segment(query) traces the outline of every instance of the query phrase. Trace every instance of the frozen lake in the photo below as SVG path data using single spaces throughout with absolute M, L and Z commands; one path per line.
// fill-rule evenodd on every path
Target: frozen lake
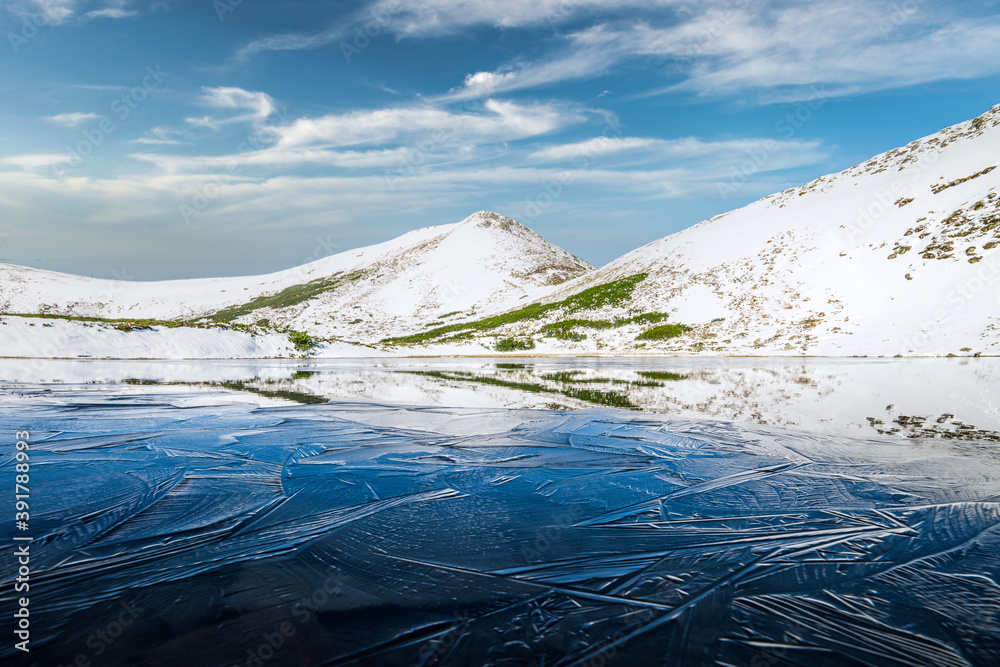
M 16 528 L 13 488 L 2 530 L 2 603 L 9 611 L 30 596 L 30 655 L 3 644 L 0 654 L 9 664 L 208 665 L 782 665 L 995 665 L 1000 659 L 1000 360 L 566 359 L 190 362 L 108 362 L 0 360 L 0 454 L 13 482 L 17 431 L 30 431 L 30 526 Z M 17 562 L 14 537 L 30 537 L 30 593 L 14 593 Z

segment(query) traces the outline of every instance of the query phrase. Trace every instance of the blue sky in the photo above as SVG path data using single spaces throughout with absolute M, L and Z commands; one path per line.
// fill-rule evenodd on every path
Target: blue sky
M 786 187 L 805 182 L 984 112 L 1000 100 L 1000 15 L 998 2 L 705 0 L 450 0 L 345 2 L 330 0 L 3 0 L 0 17 L 0 261 L 102 277 L 153 279 L 262 273 L 387 239 L 415 228 L 458 221 L 480 208 L 503 212 L 592 263 L 602 264 L 636 247 Z

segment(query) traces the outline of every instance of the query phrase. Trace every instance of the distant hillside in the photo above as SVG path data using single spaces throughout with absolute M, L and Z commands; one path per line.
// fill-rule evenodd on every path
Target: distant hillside
M 202 320 L 249 324 L 266 319 L 271 325 L 305 331 L 316 337 L 331 337 L 364 342 L 414 332 L 430 323 L 503 311 L 548 288 L 591 271 L 593 267 L 550 243 L 519 223 L 494 213 L 481 211 L 458 223 L 416 230 L 389 242 L 341 253 L 293 269 L 263 276 L 148 282 L 119 282 L 98 280 L 0 263 L 0 313 L 49 314 L 115 319 Z

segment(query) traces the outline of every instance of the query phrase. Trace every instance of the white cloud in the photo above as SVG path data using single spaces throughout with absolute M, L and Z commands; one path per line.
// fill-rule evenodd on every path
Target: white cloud
M 505 0 L 501 2 L 485 2 L 481 0 L 423 0 L 418 3 L 402 3 L 398 0 L 380 0 L 375 3 L 373 12 L 391 15 L 390 27 L 400 35 L 421 36 L 455 33 L 471 27 L 490 26 L 501 28 L 519 28 L 537 26 L 557 27 L 571 20 L 598 14 L 628 10 L 633 14 L 637 11 L 659 10 L 688 4 L 682 0 Z
M 15 14 L 30 18 L 37 25 L 57 25 L 65 23 L 75 18 L 93 19 L 98 18 L 121 19 L 138 15 L 141 10 L 130 7 L 134 0 L 107 0 L 103 2 L 95 2 L 91 0 L 13 0 L 5 7 Z
M 23 155 L 0 158 L 0 165 L 7 166 L 14 166 L 29 170 L 56 165 L 66 161 L 66 154 L 28 154 Z
M 196 156 L 168 155 L 153 153 L 136 153 L 129 157 L 155 165 L 165 173 L 187 174 L 232 171 L 246 167 L 259 168 L 278 168 L 315 165 L 357 170 L 374 168 L 391 169 L 408 160 L 412 160 L 416 151 L 411 148 L 400 148 L 363 151 L 335 151 L 323 149 L 293 149 L 269 148 L 263 150 L 219 156 Z
M 340 39 L 347 34 L 345 26 L 337 25 L 318 33 L 311 34 L 303 33 L 290 33 L 266 36 L 252 40 L 238 49 L 234 55 L 234 61 L 244 61 L 253 55 L 261 52 L 276 51 L 290 51 L 320 48 Z
M 380 169 L 386 173 L 419 168 L 425 171 L 448 165 L 474 163 L 504 155 L 509 151 L 507 144 L 552 133 L 585 120 L 585 115 L 570 108 L 560 108 L 550 104 L 522 105 L 488 99 L 474 111 L 456 112 L 430 105 L 394 107 L 299 119 L 291 123 L 260 126 L 250 150 L 219 156 L 172 155 L 146 152 L 133 154 L 134 158 L 156 166 L 167 173 L 207 172 L 246 167 L 263 169 L 302 166 L 320 166 L 353 170 Z M 135 142 L 150 145 L 176 143 L 177 132 L 155 127 Z M 244 95 L 219 94 L 220 104 L 238 103 Z
M 16 2 L 12 5 L 16 12 L 27 15 L 32 14 L 44 18 L 43 23 L 54 24 L 62 23 L 73 17 L 78 0 L 24 0 Z
M 176 136 L 181 136 L 182 133 L 162 126 L 157 126 L 145 132 L 143 136 L 133 141 L 136 143 L 150 145 L 176 145 L 181 143 L 179 139 L 173 137 Z
M 626 59 L 632 47 L 623 39 L 618 30 L 601 25 L 582 32 L 569 35 L 563 48 L 556 54 L 538 61 L 509 67 L 497 72 L 480 72 L 466 77 L 464 86 L 447 94 L 444 99 L 465 99 L 481 97 L 482 93 L 480 82 L 489 82 L 491 91 L 495 93 L 533 88 L 560 82 L 592 78 L 606 73 Z
M 483 71 L 467 75 L 464 82 L 464 88 L 469 91 L 475 96 L 480 97 L 488 95 L 495 91 L 506 87 L 511 84 L 516 76 L 514 72 L 499 73 Z
M 796 100 L 808 95 L 811 86 L 826 85 L 828 96 L 893 88 L 946 79 L 972 78 L 1000 72 L 1000 16 L 971 18 L 956 16 L 951 8 L 929 0 L 908 10 L 893 3 L 850 0 L 839 3 L 812 2 L 786 6 L 776 5 L 766 12 L 755 6 L 727 14 L 725 22 L 708 32 L 700 32 L 696 23 L 664 29 L 638 24 L 620 33 L 618 39 L 631 45 L 629 56 L 670 58 L 686 72 L 687 80 L 666 90 L 689 90 L 712 96 L 754 92 L 762 102 Z
M 259 119 L 266 118 L 275 112 L 274 100 L 266 93 L 255 91 L 249 91 L 236 87 L 206 87 L 202 89 L 204 94 L 203 99 L 204 104 L 213 107 L 249 111 L 248 116 Z
M 624 138 L 602 136 L 584 141 L 547 147 L 529 154 L 529 159 L 540 162 L 557 162 L 599 157 L 609 155 L 648 149 L 667 143 L 662 140 L 632 137 Z
M 209 107 L 236 111 L 237 115 L 222 119 L 209 115 L 198 118 L 194 117 L 185 119 L 190 125 L 214 129 L 224 124 L 240 122 L 256 122 L 265 120 L 276 112 L 276 106 L 272 97 L 265 93 L 257 91 L 250 91 L 237 87 L 203 87 L 200 103 Z
M 728 173 L 732 166 L 752 160 L 759 172 L 769 172 L 815 164 L 829 157 L 820 142 L 815 140 L 745 138 L 709 141 L 694 137 L 667 140 L 654 138 L 601 136 L 583 141 L 549 146 L 531 153 L 527 158 L 530 163 L 568 164 L 577 169 L 588 169 L 598 162 L 606 169 L 638 173 L 643 165 L 651 165 L 650 169 L 667 166 L 692 174 L 699 173 L 712 177 Z
M 87 12 L 85 16 L 88 18 L 99 18 L 120 19 L 133 17 L 139 15 L 139 10 L 133 9 L 125 9 L 118 7 L 109 7 L 101 9 Z
M 76 127 L 91 120 L 95 120 L 101 117 L 99 114 L 91 112 L 69 112 L 46 117 L 43 119 L 49 122 L 67 127 Z
M 430 106 L 400 107 L 300 119 L 289 125 L 271 128 L 279 137 L 278 145 L 282 147 L 314 145 L 333 146 L 368 145 L 381 145 L 414 135 L 428 137 L 432 145 L 452 145 L 458 143 L 486 143 L 518 140 L 548 133 L 583 120 L 583 116 L 575 112 L 560 109 L 550 104 L 522 105 L 490 99 L 483 104 L 483 113 L 466 112 L 458 113 Z

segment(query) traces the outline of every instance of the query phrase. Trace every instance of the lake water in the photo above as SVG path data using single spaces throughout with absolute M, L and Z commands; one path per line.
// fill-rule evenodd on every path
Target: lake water
M 782 665 L 995 665 L 1000 654 L 1000 359 L 536 359 L 158 362 L 0 360 L 0 453 L 9 481 L 9 519 L 0 523 L 3 614 L 14 631 L 21 596 L 30 597 L 30 654 L 15 650 L 12 631 L 0 654 L 9 664 L 206 665 Z M 30 476 L 26 527 L 15 524 L 16 432 L 28 430 Z M 19 549 L 30 549 L 30 593 L 15 593 Z

